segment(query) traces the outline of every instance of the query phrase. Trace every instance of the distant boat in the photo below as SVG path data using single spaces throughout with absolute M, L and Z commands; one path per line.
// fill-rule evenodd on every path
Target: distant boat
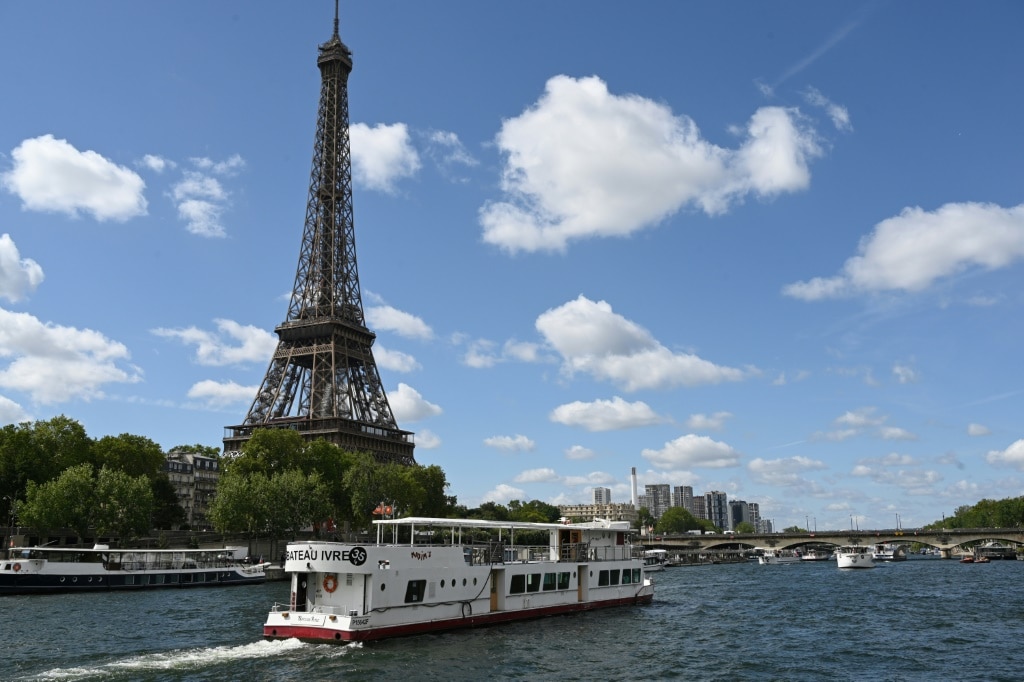
M 801 560 L 801 556 L 799 552 L 795 550 L 782 549 L 782 550 L 767 549 L 757 558 L 760 565 L 778 565 L 783 564 L 796 563 Z
M 974 553 L 975 557 L 985 557 L 993 560 L 1000 559 L 1014 559 L 1016 554 L 1016 549 L 1002 544 L 998 542 L 988 542 L 974 548 Z
M 875 561 L 904 561 L 908 559 L 905 545 L 890 543 L 881 543 L 875 545 L 872 555 Z
M 244 548 L 162 550 L 158 549 L 112 549 L 104 545 L 96 545 L 92 549 L 64 547 L 17 547 L 9 550 L 7 559 L 0 560 L 0 595 L 190 587 L 209 587 L 261 583 L 265 581 L 266 563 L 245 564 L 238 555 L 244 555 Z
M 643 560 L 643 564 L 645 572 L 650 573 L 652 572 L 663 571 L 668 564 L 667 550 L 661 549 L 650 549 L 644 551 Z
M 817 549 L 812 549 L 804 553 L 800 558 L 801 561 L 828 561 L 832 559 L 832 552 L 827 550 Z
M 875 567 L 873 555 L 869 548 L 862 546 L 844 546 L 837 549 L 836 558 L 838 568 L 851 568 L 866 569 Z

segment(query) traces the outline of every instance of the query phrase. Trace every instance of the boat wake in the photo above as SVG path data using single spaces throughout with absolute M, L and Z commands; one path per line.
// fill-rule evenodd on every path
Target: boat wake
M 210 669 L 221 664 L 291 655 L 300 650 L 312 648 L 325 649 L 338 655 L 343 655 L 356 646 L 330 647 L 303 643 L 295 639 L 274 641 L 259 641 L 242 645 L 188 649 L 146 654 L 86 667 L 58 668 L 30 677 L 35 680 L 77 680 L 118 678 L 123 679 L 137 679 L 141 676 L 152 673 Z

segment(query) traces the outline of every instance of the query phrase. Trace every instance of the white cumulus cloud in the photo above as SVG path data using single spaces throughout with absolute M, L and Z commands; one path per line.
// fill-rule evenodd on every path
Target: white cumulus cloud
M 426 400 L 420 393 L 410 386 L 404 383 L 399 383 L 396 391 L 389 393 L 389 403 L 396 420 L 400 424 L 419 421 L 431 417 L 439 415 L 443 412 L 441 407 Z
M 209 380 L 204 380 L 196 383 L 190 388 L 187 394 L 190 399 L 197 400 L 212 408 L 220 408 L 242 403 L 251 403 L 259 390 L 259 385 L 243 386 L 232 381 L 220 382 Z
M 609 400 L 598 400 L 591 402 L 576 401 L 558 406 L 550 414 L 551 421 L 569 426 L 579 426 L 591 431 L 605 431 L 639 427 L 661 423 L 667 420 L 651 409 L 646 403 L 639 401 L 630 403 L 617 396 Z
M 3 234 L 0 238 L 0 296 L 12 302 L 16 302 L 20 300 L 27 294 L 35 290 L 44 278 L 43 268 L 35 261 L 28 258 L 22 258 L 16 245 L 8 234 Z
M 507 158 L 502 185 L 507 197 L 484 205 L 479 213 L 485 241 L 508 251 L 564 251 L 571 241 L 597 237 L 625 236 L 654 225 L 683 208 L 691 205 L 713 216 L 748 196 L 768 197 L 807 188 L 810 178 L 808 161 L 821 153 L 815 134 L 797 110 L 767 106 L 756 111 L 740 134 L 742 138 L 735 150 L 717 146 L 704 139 L 693 120 L 674 113 L 664 104 L 636 95 L 613 95 L 599 77 L 575 78 L 561 75 L 550 78 L 539 101 L 520 115 L 504 122 L 495 142 Z
M 783 293 L 794 298 L 812 301 L 858 294 L 891 291 L 920 292 L 938 280 L 972 268 L 992 270 L 1003 268 L 1024 259 L 1024 204 L 1006 209 L 991 203 L 948 203 L 931 213 L 918 207 L 905 208 L 899 215 L 884 220 L 876 225 L 873 233 L 862 239 L 856 256 L 849 258 L 838 275 L 793 283 L 783 287 Z
M 541 314 L 536 321 L 536 327 L 546 340 L 563 357 L 563 371 L 570 376 L 577 372 L 583 372 L 601 380 L 607 380 L 627 391 L 680 386 L 693 386 L 742 380 L 746 375 L 743 370 L 717 365 L 692 354 L 672 351 L 662 345 L 645 329 L 614 312 L 606 301 L 594 302 L 581 295 L 575 300 Z
M 668 442 L 659 450 L 643 449 L 641 453 L 655 468 L 673 470 L 694 467 L 719 468 L 737 466 L 742 455 L 727 444 L 704 436 L 688 434 Z
M 532 451 L 536 448 L 535 442 L 523 435 L 517 435 L 513 436 L 495 436 L 484 439 L 484 445 L 506 452 L 527 452 Z
M 995 465 L 1006 465 L 1011 466 L 1020 470 L 1024 470 L 1024 439 L 1019 439 L 1003 450 L 997 450 L 989 451 L 986 455 L 986 461 Z
M 130 357 L 127 347 L 91 329 L 79 329 L 42 322 L 30 314 L 12 312 L 0 309 L 0 358 L 10 361 L 0 367 L 0 388 L 23 392 L 29 395 L 34 403 L 53 404 L 76 399 L 88 400 L 103 397 L 103 386 L 114 383 L 134 383 L 141 380 L 141 372 L 134 366 L 121 367 Z
M 24 208 L 28 210 L 63 213 L 76 218 L 81 213 L 91 214 L 98 221 L 112 220 L 124 221 L 147 213 L 147 202 L 143 194 L 145 184 L 141 177 L 133 171 L 111 161 L 94 151 L 80 151 L 68 142 L 49 134 L 25 140 L 12 151 L 13 168 L 0 177 L 3 186 L 21 199 Z
M 395 192 L 395 185 L 399 180 L 413 176 L 421 167 L 419 156 L 412 144 L 407 126 L 403 124 L 369 126 L 363 123 L 356 123 L 350 126 L 352 166 L 354 179 L 366 188 L 391 193 Z
M 155 328 L 151 332 L 160 337 L 175 338 L 187 345 L 194 345 L 196 349 L 196 363 L 206 366 L 222 366 L 234 364 L 256 362 L 267 362 L 277 347 L 277 337 L 263 329 L 250 325 L 242 325 L 234 321 L 225 319 L 214 319 L 217 331 L 213 332 L 193 327 L 181 329 Z

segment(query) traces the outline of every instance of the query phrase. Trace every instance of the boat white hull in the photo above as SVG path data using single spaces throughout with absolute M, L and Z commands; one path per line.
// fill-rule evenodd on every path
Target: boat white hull
M 81 550 L 62 548 L 24 548 L 25 556 L 20 556 L 18 548 L 12 558 L 0 560 L 0 595 L 200 587 L 212 587 L 261 583 L 265 581 L 265 569 L 268 564 L 244 565 L 232 560 L 213 558 L 209 551 L 135 550 Z M 124 556 L 124 561 L 116 563 L 105 561 L 108 555 Z M 209 559 L 185 561 L 185 556 L 211 555 Z M 38 555 L 49 558 L 34 558 Z
M 794 553 L 779 554 L 773 553 L 766 553 L 759 556 L 758 561 L 760 565 L 772 565 L 793 564 L 801 562 L 801 556 Z
M 867 569 L 876 567 L 871 551 L 864 551 L 862 552 L 839 552 L 837 555 L 837 565 L 839 568 L 860 569 Z
M 641 559 L 623 539 L 625 530 L 614 528 L 595 533 L 596 537 L 588 541 L 585 527 L 545 524 L 543 530 L 552 529 L 552 543 L 545 546 L 523 547 L 492 543 L 444 544 L 378 544 L 358 545 L 330 542 L 290 543 L 285 569 L 292 577 L 290 602 L 274 605 L 264 624 L 263 635 L 270 639 L 296 638 L 316 642 L 366 641 L 445 630 L 476 627 L 609 607 L 651 603 L 654 588 Z M 572 542 L 562 543 L 563 533 L 573 535 Z

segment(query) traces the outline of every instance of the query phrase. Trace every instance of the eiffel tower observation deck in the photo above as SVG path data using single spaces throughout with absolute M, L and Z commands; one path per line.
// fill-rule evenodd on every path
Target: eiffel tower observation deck
M 357 268 L 353 211 L 347 83 L 352 69 L 351 52 L 339 38 L 336 0 L 333 36 L 319 48 L 317 63 L 321 73 L 321 89 L 306 215 L 297 270 L 286 319 L 275 330 L 280 340 L 262 383 L 242 425 L 225 427 L 224 453 L 236 453 L 258 428 L 293 429 L 309 441 L 322 439 L 348 450 L 372 453 L 378 461 L 415 465 L 413 433 L 398 428 L 383 387 L 372 352 L 375 334 L 366 327 Z

